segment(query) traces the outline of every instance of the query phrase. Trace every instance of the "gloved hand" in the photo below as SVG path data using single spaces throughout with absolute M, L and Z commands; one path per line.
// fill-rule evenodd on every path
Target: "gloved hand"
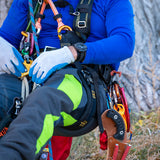
M 22 76 L 21 75 L 21 73 L 25 72 L 25 66 L 23 64 L 24 61 L 22 57 L 16 48 L 14 47 L 4 39 L 1 36 L 0 39 L 0 74 L 6 73 L 11 74 L 13 74 L 17 76 L 18 77 Z
M 47 51 L 42 53 L 34 60 L 32 64 L 28 75 L 32 77 L 32 81 L 38 84 L 40 84 L 44 82 L 51 74 L 57 70 L 59 70 L 69 64 L 75 61 L 74 57 L 72 53 L 69 48 L 65 46 L 63 48 L 51 51 Z
M 66 31 L 66 32 L 62 34 L 62 39 L 60 40 L 61 46 L 61 47 L 66 46 L 70 46 L 78 42 L 83 42 L 83 40 L 78 37 L 74 31 Z

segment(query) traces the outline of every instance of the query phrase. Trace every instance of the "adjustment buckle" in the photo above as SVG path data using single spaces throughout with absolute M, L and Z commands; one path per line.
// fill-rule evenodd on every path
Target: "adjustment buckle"
M 86 26 L 86 21 L 78 21 L 78 28 L 85 28 Z

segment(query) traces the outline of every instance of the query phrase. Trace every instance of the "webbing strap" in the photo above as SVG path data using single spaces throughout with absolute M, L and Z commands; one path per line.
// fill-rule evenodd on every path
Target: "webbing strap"
M 77 6 L 77 7 L 76 11 L 80 13 L 81 14 L 78 14 L 75 18 L 73 22 L 73 29 L 77 34 L 80 38 L 82 38 L 84 42 L 85 42 L 90 33 L 90 26 L 91 14 L 92 10 L 93 0 L 80 0 Z

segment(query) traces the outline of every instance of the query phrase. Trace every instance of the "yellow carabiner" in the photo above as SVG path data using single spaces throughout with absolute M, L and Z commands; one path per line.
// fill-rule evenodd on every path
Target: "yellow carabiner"
M 28 75 L 29 74 L 29 70 L 31 65 L 33 61 L 34 60 L 30 60 L 29 59 L 30 63 L 28 63 L 27 64 L 26 59 L 23 63 L 27 70 L 26 72 L 22 73 L 21 72 L 21 77 L 19 78 L 22 78 Z
M 58 37 L 60 41 L 62 38 L 61 30 L 62 31 L 63 30 L 67 30 L 72 31 L 71 27 L 67 26 L 68 25 L 64 25 L 60 27 L 59 26 L 57 33 L 58 31 Z
M 27 38 L 28 36 L 28 34 L 24 31 L 22 31 L 21 34 L 25 37 Z

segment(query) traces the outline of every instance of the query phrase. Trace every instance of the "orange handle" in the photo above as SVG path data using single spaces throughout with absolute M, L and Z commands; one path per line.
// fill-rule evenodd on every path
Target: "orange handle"
M 114 105 L 113 108 L 115 110 L 121 115 L 124 121 L 126 130 L 127 130 L 127 123 L 125 113 L 125 109 L 123 105 L 121 104 L 116 104 L 118 105 Z

